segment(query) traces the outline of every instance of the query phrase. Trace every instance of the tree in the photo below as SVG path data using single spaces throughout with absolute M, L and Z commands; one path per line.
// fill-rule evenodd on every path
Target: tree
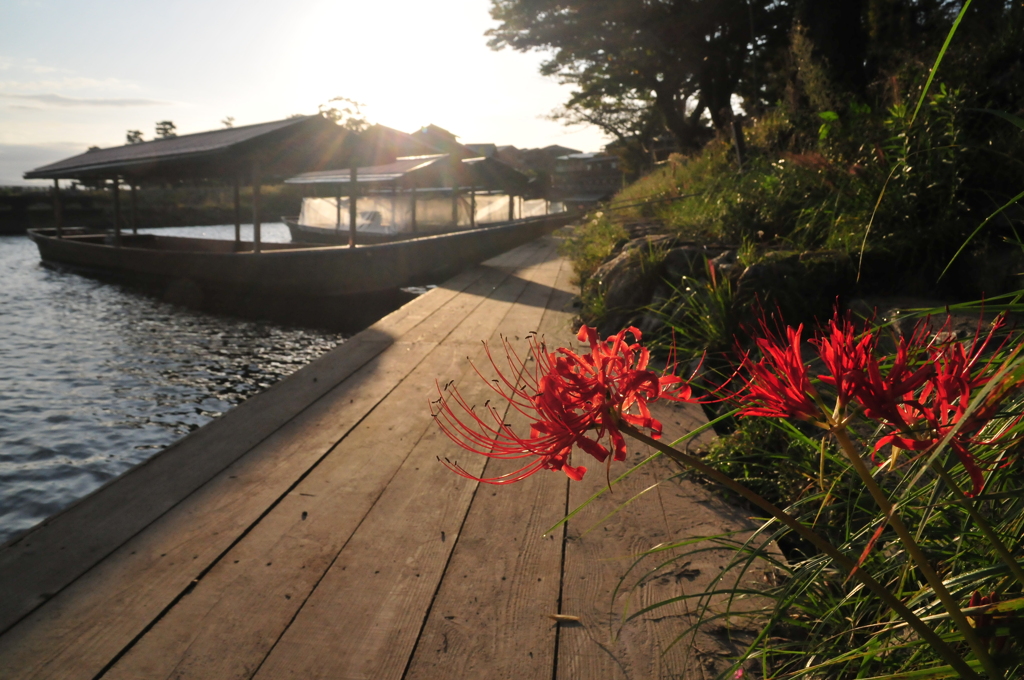
M 156 136 L 164 139 L 176 137 L 176 125 L 170 120 L 157 122 L 155 128 Z
M 626 97 L 614 99 L 606 95 L 591 98 L 582 95 L 572 97 L 567 104 L 554 110 L 547 118 L 568 125 L 593 125 L 616 139 L 609 146 L 609 151 L 614 145 L 616 154 L 621 156 L 629 174 L 633 174 L 651 165 L 656 159 L 654 155 L 654 143 L 658 137 L 664 134 L 665 127 L 662 119 L 649 100 L 632 100 Z
M 136 144 L 141 143 L 144 141 L 142 132 L 138 130 L 128 130 L 126 133 L 126 144 Z
M 622 111 L 637 113 L 628 126 L 637 127 L 653 111 L 683 149 L 699 147 L 704 138 L 705 113 L 717 130 L 726 130 L 733 118 L 732 98 L 744 79 L 749 79 L 753 64 L 771 50 L 784 48 L 791 21 L 791 5 L 774 0 L 567 0 L 492 0 L 491 16 L 501 24 L 488 32 L 492 49 L 538 50 L 550 53 L 540 71 L 576 88 L 565 109 L 589 115 L 597 120 L 620 119 Z M 746 88 L 751 100 L 771 97 L 758 86 Z
M 319 106 L 319 114 L 334 122 L 345 129 L 357 132 L 365 131 L 369 126 L 369 122 L 363 114 L 361 109 L 366 105 L 345 97 L 338 96 L 331 99 L 326 103 Z
M 854 95 L 861 99 L 865 98 L 868 79 L 866 67 L 868 43 L 868 36 L 864 26 L 865 20 L 866 0 L 830 0 L 826 3 L 815 0 L 802 0 L 797 9 L 797 20 L 806 31 L 806 35 L 812 46 L 811 56 L 826 70 L 832 85 L 840 90 Z
M 228 116 L 221 121 L 222 125 L 227 129 L 233 128 L 235 119 L 233 116 Z

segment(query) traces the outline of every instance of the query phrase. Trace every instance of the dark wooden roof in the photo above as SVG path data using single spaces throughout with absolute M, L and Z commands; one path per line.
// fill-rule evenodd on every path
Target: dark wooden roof
M 300 172 L 326 168 L 343 162 L 347 138 L 354 134 L 317 115 L 217 130 L 91 151 L 44 166 L 25 173 L 25 179 L 107 179 L 117 177 L 142 181 L 162 181 L 178 179 L 248 179 L 254 162 L 259 161 L 261 176 L 266 179 L 279 178 Z

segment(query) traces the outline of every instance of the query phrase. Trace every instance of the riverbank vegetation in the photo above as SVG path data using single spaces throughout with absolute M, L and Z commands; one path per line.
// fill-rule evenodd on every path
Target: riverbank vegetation
M 739 565 L 769 559 L 780 577 L 756 593 L 770 600 L 754 617 L 757 639 L 732 667 L 736 677 L 871 678 L 1018 677 L 1024 653 L 1021 618 L 1024 491 L 1019 485 L 1024 348 L 1010 329 L 1024 293 L 1024 51 L 1024 3 L 999 1 L 847 0 L 829 2 L 714 2 L 608 3 L 494 2 L 494 46 L 549 50 L 543 71 L 577 87 L 557 118 L 602 126 L 636 175 L 634 182 L 578 225 L 566 244 L 582 289 L 580 320 L 607 335 L 637 324 L 647 345 L 677 351 L 721 436 L 696 459 L 780 507 L 838 552 L 833 554 L 755 502 L 749 507 L 766 521 L 757 540 L 737 543 L 725 535 L 658 546 L 636 563 L 652 575 L 685 563 L 690 550 L 733 544 Z M 716 611 L 711 604 L 755 595 L 722 580 L 714 593 L 685 593 L 712 626 L 730 622 L 743 607 Z M 902 611 L 848 569 L 851 560 L 895 597 Z M 815 347 L 781 329 L 817 328 L 831 319 Z M 752 413 L 748 388 L 762 384 L 762 411 Z M 774 395 L 804 404 L 764 406 Z M 783 559 L 760 547 L 766 538 L 782 550 Z

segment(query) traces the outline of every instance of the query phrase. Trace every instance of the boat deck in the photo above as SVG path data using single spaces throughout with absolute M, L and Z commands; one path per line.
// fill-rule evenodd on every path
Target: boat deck
M 713 551 L 650 573 L 628 570 L 638 552 L 671 539 L 745 528 L 745 519 L 703 488 L 669 477 L 675 470 L 662 463 L 647 466 L 547 537 L 544 532 L 606 483 L 599 465 L 582 482 L 569 484 L 564 474 L 541 472 L 518 484 L 491 488 L 450 473 L 437 459 L 457 456 L 458 449 L 433 425 L 427 403 L 435 394 L 435 380 L 458 379 L 467 398 L 484 400 L 485 390 L 466 358 L 483 359 L 482 342 L 539 330 L 552 342 L 569 338 L 573 292 L 570 265 L 557 255 L 555 240 L 547 236 L 472 268 L 386 317 L 317 361 L 200 429 L 0 550 L 0 676 L 7 678 L 103 679 L 176 678 L 516 679 L 710 678 L 727 648 L 726 634 L 703 633 L 696 648 L 683 643 L 661 652 L 691 623 L 695 603 L 684 600 L 622 624 L 621 611 L 702 589 L 718 575 L 728 556 Z M 699 409 L 687 407 L 664 412 L 667 430 L 678 433 L 703 421 Z M 475 474 L 501 473 L 500 462 L 463 454 L 458 461 Z M 579 616 L 579 622 L 556 623 L 549 615 Z M 648 492 L 610 517 L 627 499 L 647 488 Z

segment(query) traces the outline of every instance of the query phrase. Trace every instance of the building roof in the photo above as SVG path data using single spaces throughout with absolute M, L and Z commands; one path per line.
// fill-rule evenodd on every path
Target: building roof
M 522 195 L 526 190 L 529 183 L 529 177 L 508 164 L 494 158 L 483 157 L 462 160 L 465 173 L 463 183 L 471 186 L 492 189 L 500 189 L 511 194 Z
M 397 181 L 439 165 L 444 165 L 449 157 L 446 153 L 420 156 L 402 157 L 391 163 L 357 168 L 357 184 L 368 184 Z M 289 184 L 349 184 L 351 169 L 344 168 L 303 173 L 285 180 Z
M 452 186 L 451 157 L 448 153 L 399 158 L 391 163 L 357 168 L 356 183 L 362 185 L 389 183 L 406 187 L 426 187 L 439 188 Z M 505 163 L 489 158 L 480 157 L 462 160 L 457 167 L 457 184 L 461 187 L 474 187 L 482 189 L 493 189 L 520 194 L 526 189 L 529 178 Z M 285 180 L 289 184 L 323 184 L 346 185 L 350 183 L 351 170 L 343 169 L 303 173 Z
M 344 137 L 353 134 L 317 115 L 296 117 L 278 121 L 184 135 L 103 149 L 95 149 L 24 173 L 25 179 L 105 179 L 117 177 L 161 180 L 183 178 L 235 177 L 243 170 L 248 173 L 254 160 L 261 160 L 261 173 L 268 176 L 288 174 L 325 162 L 340 151 Z
M 614 155 L 601 152 L 588 152 L 584 153 L 576 153 L 559 156 L 557 160 L 579 160 L 583 161 L 588 160 L 593 160 L 618 159 L 618 157 Z

